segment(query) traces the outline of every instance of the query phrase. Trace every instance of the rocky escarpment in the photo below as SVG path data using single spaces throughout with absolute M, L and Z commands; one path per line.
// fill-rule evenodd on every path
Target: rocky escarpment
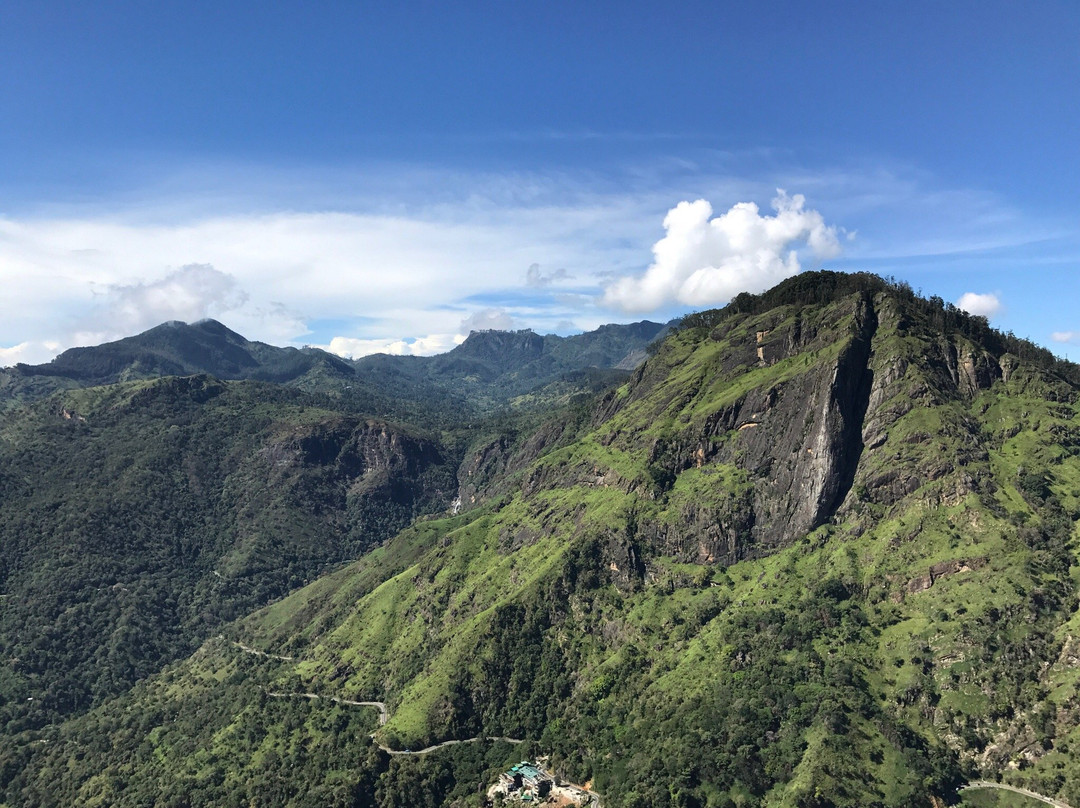
M 850 491 L 863 448 L 862 431 L 875 373 L 871 362 L 878 325 L 874 300 L 869 294 L 857 294 L 822 312 L 779 312 L 751 321 L 735 317 L 713 329 L 705 340 L 722 346 L 709 370 L 731 379 L 730 385 L 717 384 L 711 397 L 729 401 L 701 413 L 698 424 L 673 435 L 661 433 L 650 439 L 648 462 L 671 480 L 689 469 L 717 466 L 738 469 L 749 483 L 745 494 L 710 507 L 704 502 L 683 507 L 687 520 L 661 532 L 660 543 L 685 551 L 690 532 L 698 537 L 695 557 L 729 560 L 785 545 L 830 519 Z M 672 370 L 662 354 L 637 372 L 631 391 L 620 400 L 614 395 L 601 404 L 602 419 L 618 424 L 621 413 L 651 405 L 669 410 L 675 405 L 696 409 L 693 394 L 680 401 L 681 389 L 663 390 Z M 615 433 L 611 445 L 626 445 L 634 438 Z M 762 384 L 749 386 L 742 380 L 757 375 Z
M 333 468 L 335 475 L 356 481 L 373 474 L 398 475 L 415 475 L 432 465 L 447 461 L 441 448 L 435 441 L 401 431 L 383 422 L 351 418 L 338 418 L 307 427 L 293 430 L 266 446 L 260 453 L 278 466 L 298 464 Z
M 870 358 L 877 322 L 872 299 L 862 297 L 851 302 L 851 331 L 835 358 L 789 381 L 747 397 L 742 408 L 733 415 L 738 423 L 718 421 L 714 428 L 737 432 L 728 445 L 722 444 L 715 457 L 744 469 L 754 477 L 754 516 L 753 541 L 763 549 L 784 545 L 829 520 L 850 489 L 863 447 L 861 432 L 873 378 Z M 794 333 L 785 338 L 787 357 L 800 353 L 800 334 Z M 759 361 L 769 365 L 779 361 L 782 355 L 774 348 Z M 797 332 L 801 323 L 797 320 L 790 330 Z
M 518 484 L 521 473 L 551 448 L 569 439 L 576 429 L 576 425 L 564 415 L 547 421 L 530 433 L 524 435 L 510 431 L 483 438 L 469 448 L 458 470 L 458 508 L 466 509 L 482 504 L 508 492 Z
M 865 503 L 888 507 L 933 482 L 937 487 L 926 497 L 954 501 L 982 488 L 988 475 L 986 436 L 977 420 L 951 402 L 966 402 L 1013 375 L 1017 360 L 1013 355 L 997 353 L 955 331 L 943 334 L 926 331 L 922 306 L 883 290 L 860 290 L 822 307 L 784 306 L 758 315 L 721 317 L 703 333 L 680 335 L 693 353 L 670 346 L 637 370 L 629 385 L 601 400 L 597 410 L 598 443 L 613 449 L 647 452 L 651 480 L 604 468 L 603 462 L 563 470 L 567 483 L 596 479 L 644 494 L 653 484 L 653 496 L 661 496 L 685 470 L 719 468 L 739 471 L 747 485 L 732 487 L 731 473 L 720 474 L 713 493 L 700 492 L 696 502 L 679 506 L 684 517 L 671 525 L 652 528 L 651 540 L 660 552 L 672 552 L 684 558 L 730 561 L 783 548 L 826 522 L 848 517 Z M 551 469 L 534 486 L 552 485 Z

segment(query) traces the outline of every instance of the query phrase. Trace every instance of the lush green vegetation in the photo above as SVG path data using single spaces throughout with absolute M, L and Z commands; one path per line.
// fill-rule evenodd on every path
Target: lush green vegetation
M 1041 808 L 1047 804 L 1042 801 L 1012 792 L 990 789 L 979 789 L 964 792 L 961 804 L 967 808 Z
M 301 698 L 276 698 L 266 694 L 274 663 L 243 653 L 219 640 L 209 643 L 180 670 L 170 669 L 134 689 L 123 702 L 131 709 L 103 711 L 60 728 L 50 728 L 25 736 L 29 746 L 4 748 L 0 766 L 14 806 L 72 805 L 115 808 L 155 805 L 183 808 L 261 805 L 344 808 L 364 805 L 435 806 L 460 797 L 477 806 L 476 771 L 496 776 L 518 752 L 505 743 L 487 743 L 451 749 L 432 757 L 394 759 L 379 750 L 368 737 L 377 724 L 374 709 Z M 32 749 L 44 762 L 37 768 L 24 768 Z M 106 757 L 112 760 L 103 770 L 97 767 Z
M 739 296 L 726 310 L 689 317 L 630 378 L 592 403 L 567 394 L 571 407 L 553 421 L 506 416 L 471 434 L 457 483 L 469 496 L 462 514 L 421 519 L 361 558 L 229 624 L 190 657 L 144 679 L 152 665 L 89 697 L 93 710 L 49 727 L 21 699 L 31 680 L 13 664 L 0 685 L 13 710 L 0 749 L 0 797 L 8 805 L 480 805 L 482 787 L 520 755 L 549 754 L 555 771 L 576 782 L 590 780 L 609 806 L 783 806 L 787 808 L 956 804 L 964 780 L 996 777 L 1080 805 L 1080 622 L 1076 523 L 1080 515 L 1080 394 L 1071 368 L 948 308 L 878 278 L 825 275 L 799 277 L 760 297 Z M 255 425 L 265 393 L 229 384 L 191 409 L 229 404 L 239 415 L 217 438 L 231 453 L 185 471 L 187 480 L 218 479 L 217 509 L 205 516 L 206 530 L 232 526 L 210 568 L 250 575 L 265 543 L 280 547 L 324 524 L 333 539 L 362 550 L 348 520 L 375 517 L 349 501 L 362 474 L 341 478 L 344 417 L 293 398 L 273 404 L 270 430 Z M 51 428 L 68 437 L 134 407 L 164 453 L 170 423 L 186 423 L 154 384 L 68 394 L 63 409 L 87 420 L 52 415 Z M 163 512 L 189 514 L 179 474 L 160 485 L 121 452 L 108 489 L 165 497 Z M 57 463 L 63 452 L 20 415 L 1 434 L 42 469 Z M 447 739 L 508 736 L 527 739 L 524 749 L 482 739 L 415 758 L 385 756 L 366 735 L 389 747 L 415 749 Z M 295 447 L 312 466 L 260 489 L 251 456 L 287 461 Z M 477 378 L 504 373 L 476 343 L 453 360 Z M 374 709 L 267 693 L 313 694 L 388 703 L 389 722 L 376 728 Z M 443 471 L 436 464 L 402 474 L 418 498 Z M 1023 798 L 985 792 L 964 792 L 964 805 L 1020 804 Z M 102 475 L 114 457 L 75 454 L 81 475 Z M 25 479 L 4 465 L 0 479 L 17 500 L 32 493 Z M 524 356 L 545 351 L 528 334 L 508 337 Z M 148 552 L 150 537 L 113 527 L 113 534 Z M 42 637 L 72 612 L 67 606 L 41 621 Z M 180 582 L 175 613 L 184 625 L 189 584 Z M 169 636 L 165 630 L 131 622 L 130 635 Z M 14 582 L 30 568 L 16 554 L 6 575 Z M 44 503 L 12 536 L 51 516 Z M 251 435 L 251 444 L 228 443 L 234 430 Z M 172 536 L 162 516 L 152 536 Z M 42 653 L 34 659 L 42 671 L 55 671 Z M 272 655 L 245 654 L 235 642 Z
M 685 329 L 709 328 L 733 314 L 760 314 L 786 306 L 800 307 L 827 305 L 846 295 L 858 294 L 871 295 L 885 292 L 902 302 L 907 312 L 932 331 L 947 336 L 960 335 L 973 341 L 998 356 L 1009 353 L 1030 364 L 1063 375 L 1074 383 L 1080 383 L 1080 366 L 1057 358 L 1045 348 L 1008 332 L 1001 332 L 990 327 L 987 318 L 970 314 L 937 296 L 925 298 L 905 282 L 866 273 L 849 273 L 820 271 L 799 274 L 758 295 L 739 293 L 725 308 L 695 313 L 683 318 L 679 327 Z
M 169 660 L 186 655 L 221 626 L 375 546 L 423 513 L 446 508 L 454 493 L 456 457 L 434 438 L 322 409 L 300 392 L 256 383 L 221 383 L 204 376 L 74 391 L 24 411 L 10 411 L 0 423 L 0 581 L 0 725 L 10 732 L 51 722 L 125 690 Z

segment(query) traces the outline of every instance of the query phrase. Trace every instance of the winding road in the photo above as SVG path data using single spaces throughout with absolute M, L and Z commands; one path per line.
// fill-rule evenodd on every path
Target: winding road
M 384 726 L 388 720 L 388 712 L 385 703 L 377 701 L 362 701 L 347 699 L 335 696 L 328 696 L 307 692 L 283 692 L 265 691 L 267 696 L 273 698 L 301 698 L 309 700 L 325 700 L 344 705 L 376 708 L 379 712 L 378 726 Z M 476 736 L 472 738 L 449 740 L 418 750 L 394 750 L 376 741 L 376 745 L 387 754 L 398 756 L 409 755 L 413 756 L 426 754 L 449 746 L 484 741 L 497 741 L 513 744 L 522 744 L 525 740 L 501 736 Z M 370 737 L 375 740 L 374 732 Z
M 512 744 L 520 744 L 525 742 L 523 740 L 499 736 L 477 736 L 471 738 L 445 741 L 423 749 L 414 751 L 410 750 L 393 750 L 381 744 L 376 741 L 377 746 L 386 753 L 393 756 L 418 755 L 423 755 L 449 746 L 461 744 L 473 743 L 481 741 L 500 741 Z
M 262 651 L 245 645 L 239 642 L 234 642 L 233 645 L 246 653 L 265 658 L 291 662 L 296 660 L 292 657 L 273 654 Z M 219 639 L 225 640 L 224 636 L 219 635 Z
M 484 740 L 505 742 L 512 744 L 522 744 L 524 740 L 500 736 L 479 736 L 463 739 L 449 740 L 418 750 L 394 750 L 378 742 L 374 733 L 370 737 L 374 740 L 379 749 L 391 756 L 421 756 L 454 745 L 479 742 Z M 325 699 L 332 702 L 345 705 L 376 708 L 379 712 L 378 723 L 380 727 L 388 723 L 388 711 L 385 703 L 377 701 L 357 701 L 334 696 L 327 696 L 311 693 L 291 693 L 266 691 L 266 695 L 275 698 L 302 698 L 310 700 Z M 976 789 L 996 789 L 1012 792 L 1041 801 L 1056 808 L 1073 808 L 1065 802 L 1019 787 L 988 781 L 971 781 L 957 790 L 962 791 Z M 239 642 L 232 644 L 245 653 L 276 660 L 290 662 L 295 661 L 293 657 L 272 654 L 250 647 Z M 589 796 L 591 808 L 600 808 L 600 795 L 575 784 L 567 784 Z
M 313 701 L 324 700 L 343 705 L 376 708 L 379 712 L 378 725 L 383 727 L 388 721 L 388 711 L 385 703 L 378 701 L 362 701 L 307 692 L 277 692 L 264 690 L 266 696 L 273 698 L 300 698 Z M 525 740 L 503 736 L 476 736 L 464 739 L 449 740 L 418 750 L 394 750 L 378 742 L 373 732 L 370 736 L 381 751 L 393 756 L 421 756 L 450 746 L 487 741 L 503 742 L 510 744 L 523 744 Z M 295 661 L 293 657 L 271 654 L 251 647 L 239 642 L 233 642 L 234 646 L 245 653 L 265 658 L 290 662 Z M 589 796 L 589 808 L 601 808 L 601 799 L 599 794 L 576 784 L 568 784 Z
M 384 726 L 388 720 L 388 713 L 385 703 L 376 701 L 357 701 L 334 696 L 327 696 L 311 693 L 295 693 L 266 691 L 266 696 L 274 698 L 302 698 L 310 700 L 317 700 L 324 699 L 335 703 L 352 706 L 373 707 L 378 709 L 379 713 L 378 726 Z
M 578 790 L 589 797 L 589 802 L 586 806 L 586 808 L 601 808 L 601 799 L 599 794 L 583 787 L 569 782 L 570 786 Z
M 967 784 L 959 788 L 958 791 L 987 788 L 1003 790 L 1019 794 L 1041 801 L 1057 808 L 1072 808 L 1068 804 L 1062 801 L 1042 795 L 1026 789 L 1009 785 L 987 781 L 972 781 Z

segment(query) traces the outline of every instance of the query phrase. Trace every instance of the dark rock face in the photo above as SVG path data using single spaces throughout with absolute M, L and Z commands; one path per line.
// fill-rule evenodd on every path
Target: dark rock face
M 705 564 L 729 564 L 746 555 L 749 543 L 746 538 L 753 535 L 755 514 L 753 508 L 754 492 L 749 491 L 729 498 L 719 507 L 689 502 L 679 509 L 677 521 L 661 528 L 655 522 L 638 529 L 643 539 L 648 538 L 651 546 L 661 547 L 665 552 L 694 563 Z
M 864 297 L 856 303 L 854 332 L 834 362 L 800 378 L 771 397 L 766 390 L 763 413 L 758 421 L 748 420 L 740 431 L 751 433 L 742 439 L 742 450 L 758 480 L 755 486 L 755 541 L 766 548 L 785 545 L 829 520 L 850 489 L 863 447 L 861 431 L 874 375 L 868 363 L 877 322 L 872 302 Z
M 518 474 L 529 466 L 549 448 L 563 439 L 569 426 L 564 419 L 547 422 L 522 441 L 516 443 L 511 435 L 501 434 L 483 442 L 467 453 L 458 471 L 458 493 L 460 507 L 466 509 L 489 500 L 512 487 Z M 535 490 L 536 482 L 527 485 L 528 490 Z
M 603 539 L 601 554 L 603 566 L 610 580 L 619 590 L 624 592 L 634 589 L 646 578 L 646 565 L 643 552 L 636 540 L 635 531 L 620 531 L 612 530 Z
M 455 458 L 435 441 L 396 429 L 382 422 L 350 418 L 341 418 L 293 430 L 267 443 L 258 453 L 261 469 L 255 470 L 268 491 L 285 491 L 288 499 L 310 503 L 311 509 L 335 525 L 341 542 L 341 551 L 353 556 L 367 551 L 422 514 L 448 510 L 455 495 Z
M 478 447 L 468 454 L 458 471 L 459 496 L 459 506 L 465 508 L 478 504 L 483 499 L 489 485 L 505 476 L 512 450 L 512 442 L 507 435 L 500 435 Z
M 977 557 L 973 558 L 959 559 L 940 562 L 931 565 L 927 573 L 908 580 L 900 589 L 892 594 L 891 599 L 895 602 L 902 602 L 906 595 L 921 592 L 931 588 L 939 579 L 960 573 L 980 569 L 986 566 L 988 562 L 987 557 Z
M 281 469 L 295 466 L 318 467 L 349 496 L 379 491 L 398 504 L 409 504 L 422 494 L 417 480 L 428 471 L 450 463 L 441 447 L 432 441 L 397 430 L 382 422 L 342 418 L 294 432 L 264 448 L 260 454 L 273 466 Z M 448 503 L 453 489 L 446 485 L 443 490 L 430 492 Z
M 689 560 L 723 563 L 776 551 L 834 519 L 848 519 L 865 502 L 887 507 L 931 483 L 939 483 L 926 494 L 927 502 L 956 501 L 980 489 L 983 473 L 957 473 L 957 469 L 980 469 L 987 463 L 986 437 L 977 422 L 960 407 L 942 409 L 941 405 L 966 402 L 1015 373 L 1015 357 L 998 354 L 958 332 L 934 330 L 926 322 L 935 315 L 883 290 L 859 290 L 825 306 L 788 306 L 747 317 L 732 315 L 715 319 L 701 340 L 721 344 L 699 384 L 714 384 L 716 375 L 748 389 L 678 434 L 653 438 L 646 461 L 661 472 L 659 493 L 685 470 L 717 464 L 740 469 L 751 483 L 750 491 L 715 492 L 708 503 L 682 505 L 679 524 L 649 527 L 645 539 L 659 550 Z M 661 355 L 638 368 L 624 391 L 611 393 L 599 402 L 593 422 L 599 428 L 639 402 L 652 401 L 660 419 L 694 407 L 694 383 L 669 384 L 681 358 L 668 361 Z M 893 424 L 920 407 L 935 408 L 933 433 L 892 434 Z M 635 438 L 613 431 L 600 442 L 633 447 Z M 583 482 L 590 469 L 566 469 L 565 485 Z M 530 491 L 556 482 L 547 478 L 528 482 Z M 766 381 L 753 387 L 745 382 L 757 371 Z M 782 373 L 763 372 L 783 362 Z M 606 484 L 621 484 L 608 475 Z
M 753 390 L 708 418 L 704 432 L 689 456 L 679 458 L 682 469 L 716 460 L 745 469 L 754 482 L 750 514 L 728 526 L 717 526 L 729 539 L 716 549 L 729 556 L 735 544 L 743 544 L 732 556 L 784 546 L 829 520 L 849 492 L 863 448 L 862 426 L 873 386 L 874 372 L 869 363 L 878 320 L 870 296 L 860 296 L 849 304 L 854 323 L 835 360 L 817 365 L 781 384 Z M 819 342 L 819 328 L 798 318 L 779 333 L 757 331 L 754 343 L 739 348 L 738 359 L 724 359 L 737 365 L 749 359 L 764 366 L 824 345 Z M 750 535 L 731 540 L 748 526 Z

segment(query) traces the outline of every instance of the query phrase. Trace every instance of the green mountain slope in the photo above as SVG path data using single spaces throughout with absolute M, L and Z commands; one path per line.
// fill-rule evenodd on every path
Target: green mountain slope
M 38 726 L 114 695 L 175 657 L 187 655 L 221 625 L 380 543 L 422 513 L 446 509 L 454 495 L 457 453 L 434 438 L 405 428 L 323 409 L 301 392 L 253 382 L 224 383 L 201 375 L 73 391 L 25 410 L 7 412 L 0 425 L 0 726 Z
M 0 785 L 9 805 L 222 805 L 257 799 L 242 759 L 265 741 L 307 768 L 313 747 L 326 763 L 312 781 L 331 805 L 481 804 L 476 788 L 513 754 L 550 754 L 556 770 L 601 792 L 606 806 L 906 806 L 951 803 L 965 778 L 998 776 L 1080 804 L 1080 770 L 1069 751 L 1080 741 L 1076 521 L 1080 514 L 1080 442 L 1077 369 L 974 319 L 877 278 L 820 273 L 800 276 L 761 296 L 741 296 L 724 310 L 693 316 L 628 380 L 578 416 L 475 444 L 459 471 L 461 515 L 419 522 L 370 554 L 234 624 L 192 658 L 72 722 L 11 736 L 0 748 Z M 251 730 L 251 705 L 268 693 L 307 693 L 388 704 L 389 720 L 374 733 L 387 748 L 412 750 L 442 740 L 504 735 L 528 740 L 525 751 L 479 742 L 418 758 L 389 758 L 361 736 L 362 708 L 306 699 Z M 306 797 L 286 789 L 265 804 L 306 805 Z M 318 729 L 329 721 L 343 722 L 341 736 Z M 245 653 L 236 643 L 262 649 L 274 658 Z

